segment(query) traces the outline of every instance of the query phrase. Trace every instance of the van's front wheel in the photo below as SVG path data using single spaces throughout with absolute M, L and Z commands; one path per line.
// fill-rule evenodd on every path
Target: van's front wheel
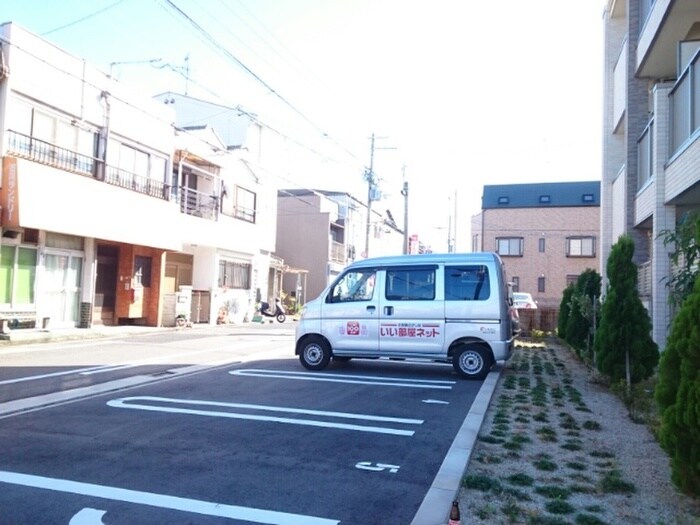
M 491 369 L 493 362 L 490 351 L 485 347 L 478 345 L 465 345 L 456 350 L 453 356 L 453 366 L 456 372 L 461 376 L 468 379 L 480 380 L 484 379 Z
M 331 349 L 329 344 L 323 339 L 317 336 L 313 336 L 306 339 L 300 348 L 299 357 L 301 364 L 306 368 L 310 370 L 321 370 L 327 366 L 331 357 Z

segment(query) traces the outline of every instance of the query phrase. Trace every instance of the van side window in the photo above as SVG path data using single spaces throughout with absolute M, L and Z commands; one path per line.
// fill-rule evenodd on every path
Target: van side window
M 326 301 L 334 303 L 338 302 L 367 301 L 372 300 L 375 285 L 376 269 L 362 269 L 345 273 L 332 287 Z
M 445 300 L 487 300 L 490 296 L 490 282 L 488 268 L 482 265 L 476 265 L 472 266 L 447 266 L 445 269 Z
M 433 300 L 435 297 L 435 270 L 431 268 L 413 269 L 399 268 L 401 269 L 387 269 L 386 274 L 386 300 Z

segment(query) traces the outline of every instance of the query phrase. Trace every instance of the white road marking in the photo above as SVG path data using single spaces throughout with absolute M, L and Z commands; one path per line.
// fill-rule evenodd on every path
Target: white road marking
M 167 398 L 144 396 L 137 396 L 110 400 L 107 405 L 116 408 L 122 408 L 160 412 L 261 421 L 350 430 L 402 436 L 413 436 L 415 431 L 387 427 L 369 426 L 308 419 L 300 419 L 276 416 L 266 416 L 254 414 L 213 410 L 204 410 L 171 406 L 163 406 L 162 403 L 174 405 L 211 407 L 296 414 L 322 417 L 414 425 L 421 425 L 423 420 L 337 412 L 320 411 L 305 409 L 259 405 Z
M 452 385 L 456 384 L 457 381 L 412 379 L 375 376 L 352 375 L 315 372 L 305 372 L 279 371 L 256 369 L 241 369 L 228 372 L 233 375 L 271 378 L 329 382 L 386 386 L 431 389 L 452 389 Z
M 102 518 L 106 512 L 106 511 L 99 510 L 91 508 L 82 508 L 77 514 L 73 516 L 68 525 L 104 525 Z
M 174 354 L 170 354 L 156 358 L 144 359 L 134 362 L 95 366 L 61 371 L 30 376 L 26 376 L 0 381 L 0 386 L 69 375 L 75 374 L 86 375 L 91 375 L 129 368 L 148 365 L 153 365 L 170 361 L 176 358 L 212 352 L 216 352 L 220 348 L 207 348 L 209 349 Z M 254 341 L 247 345 L 237 345 L 236 350 L 256 347 L 260 344 Z
M 0 471 L 0 481 L 5 483 L 111 500 L 186 512 L 210 516 L 234 519 L 256 523 L 287 525 L 324 525 L 339 524 L 338 520 L 245 507 L 165 495 L 60 479 L 4 471 Z
M 374 464 L 367 461 L 362 462 L 358 462 L 355 466 L 356 468 L 375 472 L 381 472 L 387 470 L 391 473 L 397 473 L 401 466 L 379 463 Z
M 84 373 L 102 368 L 99 366 L 85 368 L 75 369 L 65 371 L 43 374 L 32 376 L 27 376 L 6 380 L 0 381 L 0 385 L 13 384 L 23 382 L 36 380 L 67 375 L 72 374 L 80 373 Z
M 443 404 L 447 405 L 450 403 L 447 401 L 432 399 L 425 399 L 421 402 L 428 404 Z

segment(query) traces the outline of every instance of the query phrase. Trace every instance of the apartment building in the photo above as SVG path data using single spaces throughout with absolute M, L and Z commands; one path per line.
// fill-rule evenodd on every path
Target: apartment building
M 671 314 L 665 280 L 672 272 L 669 259 L 670 246 L 664 246 L 662 232 L 674 229 L 676 224 L 686 213 L 700 211 L 700 3 L 696 0 L 608 0 L 604 9 L 605 42 L 603 171 L 601 190 L 601 260 L 603 278 L 607 278 L 604 264 L 612 246 L 621 234 L 629 234 L 635 242 L 635 261 L 639 270 L 639 292 L 652 318 L 653 338 L 662 350 L 665 345 L 671 319 Z
M 599 266 L 600 198 L 600 182 L 596 181 L 554 183 L 494 185 L 484 186 L 482 198 L 482 211 L 471 219 L 472 251 L 496 251 L 503 259 L 508 280 L 513 283 L 513 290 L 531 293 L 539 306 L 556 308 L 560 305 L 563 290 L 577 279 L 579 274 L 588 269 L 597 270 Z
M 370 229 L 367 229 L 367 204 L 346 193 L 332 191 L 300 189 L 287 189 L 278 191 L 277 254 L 287 265 L 303 271 L 304 280 L 301 273 L 290 272 L 283 278 L 283 292 L 298 294 L 301 304 L 318 296 L 329 283 L 349 264 L 357 259 L 366 257 L 364 245 L 369 244 L 369 256 L 396 255 L 403 253 L 403 233 L 388 214 L 378 213 L 376 205 L 371 211 Z
M 266 286 L 275 233 L 273 213 L 258 213 L 267 201 L 274 210 L 275 198 L 265 199 L 266 186 L 251 168 L 244 151 L 233 151 L 210 129 L 175 128 L 176 110 L 173 106 L 131 91 L 104 73 L 11 22 L 0 24 L 0 153 L 2 161 L 0 244 L 0 318 L 15 325 L 38 323 L 52 327 L 90 327 L 93 323 L 163 325 L 174 323 L 176 315 L 184 312 L 197 321 L 214 323 L 221 318 L 240 320 L 252 313 L 256 286 Z

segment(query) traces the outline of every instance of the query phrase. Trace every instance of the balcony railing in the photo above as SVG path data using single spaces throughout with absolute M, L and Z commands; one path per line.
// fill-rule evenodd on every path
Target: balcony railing
M 675 154 L 684 144 L 700 127 L 700 49 L 694 56 L 687 67 L 679 77 L 670 95 L 671 111 L 671 154 Z
M 331 241 L 331 247 L 330 260 L 333 262 L 342 263 L 346 263 L 345 252 L 345 248 L 344 244 L 335 241 Z
M 94 178 L 101 178 L 98 174 L 102 163 L 99 159 L 72 151 L 52 144 L 45 141 L 10 130 L 7 130 L 8 140 L 7 148 L 8 154 L 12 155 L 66 171 Z M 110 166 L 105 166 L 103 182 L 167 201 L 169 194 L 169 187 L 165 183 Z
M 219 200 L 218 196 L 201 192 L 185 187 L 180 187 L 180 203 L 181 211 L 186 214 L 211 220 L 217 220 L 218 216 L 218 206 Z
M 104 182 L 140 193 L 165 200 L 168 200 L 168 185 L 160 181 L 158 181 L 120 169 L 111 166 L 107 166 L 105 171 Z
M 638 273 L 638 292 L 641 297 L 648 297 L 652 295 L 652 272 L 651 261 L 647 261 L 639 265 L 637 269 Z
M 25 158 L 29 160 L 61 169 L 67 171 L 90 176 L 95 176 L 97 160 L 92 157 L 77 153 L 67 149 L 59 147 L 47 142 L 8 129 L 8 153 L 18 157 Z

